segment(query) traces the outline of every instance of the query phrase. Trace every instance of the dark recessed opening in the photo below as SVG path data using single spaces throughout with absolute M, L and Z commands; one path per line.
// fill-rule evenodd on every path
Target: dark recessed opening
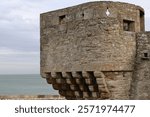
M 58 78 L 62 78 L 62 72 L 56 72 L 57 79 Z
M 148 53 L 144 53 L 144 57 L 147 58 L 148 57 Z
M 84 13 L 82 13 L 82 17 L 84 17 Z
M 134 33 L 135 29 L 134 21 L 127 20 L 123 20 L 123 30 L 126 31 L 133 31 Z
M 142 59 L 147 60 L 149 60 L 150 58 L 149 53 L 148 52 L 144 52 L 142 58 Z
M 144 31 L 145 29 L 145 27 L 144 24 L 145 26 L 144 21 L 144 12 L 142 11 L 140 11 L 140 31 Z
M 63 16 L 59 16 L 59 24 L 61 24 L 65 22 L 66 16 L 67 15 L 61 15 Z

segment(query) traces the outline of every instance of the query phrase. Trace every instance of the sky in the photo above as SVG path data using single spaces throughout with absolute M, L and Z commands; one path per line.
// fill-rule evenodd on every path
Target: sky
M 40 36 L 39 17 L 40 13 L 46 12 L 71 6 L 91 1 L 94 1 L 92 0 L 0 0 L 0 74 L 39 74 L 40 72 Z M 150 6 L 149 8 L 150 1 L 148 0 L 144 1 L 140 0 L 118 0 L 121 2 L 126 2 L 135 4 L 141 6 L 145 9 L 146 30 L 150 30 L 150 11 Z M 119 1 L 117 0 L 112 0 L 115 1 Z

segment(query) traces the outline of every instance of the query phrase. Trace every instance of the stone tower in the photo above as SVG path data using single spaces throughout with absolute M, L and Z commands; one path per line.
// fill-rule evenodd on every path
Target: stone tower
M 144 10 L 140 7 L 132 4 L 117 2 L 100 1 L 98 2 L 91 2 L 67 8 L 40 14 L 41 30 L 41 74 L 43 78 L 46 78 L 47 82 L 52 85 L 54 89 L 59 90 L 60 95 L 64 96 L 68 99 L 130 99 L 135 99 L 137 92 L 137 86 L 138 82 L 136 78 L 136 69 L 138 65 L 137 52 L 140 48 L 138 49 L 137 44 L 141 37 L 139 32 L 144 32 Z M 150 56 L 145 54 L 145 58 L 146 57 Z M 138 39 L 136 38 L 138 33 Z M 147 77 L 150 78 L 150 75 Z M 148 49 L 145 51 L 149 51 Z

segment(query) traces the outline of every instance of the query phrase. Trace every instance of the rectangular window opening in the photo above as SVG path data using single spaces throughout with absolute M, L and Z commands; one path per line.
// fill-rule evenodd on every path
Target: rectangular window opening
M 142 11 L 140 11 L 140 31 L 145 31 L 144 16 L 144 12 Z
M 147 58 L 148 57 L 148 53 L 144 53 L 144 57 Z
M 59 16 L 59 24 L 63 24 L 65 22 L 66 16 L 67 15 L 61 15 L 63 16 Z
M 135 24 L 134 23 L 136 22 L 128 20 L 123 20 L 123 30 L 126 31 L 133 31 L 134 33 L 135 29 Z
M 84 18 L 84 13 L 82 13 L 82 18 Z
M 150 55 L 149 52 L 143 52 L 142 59 L 145 60 L 149 60 L 150 59 Z

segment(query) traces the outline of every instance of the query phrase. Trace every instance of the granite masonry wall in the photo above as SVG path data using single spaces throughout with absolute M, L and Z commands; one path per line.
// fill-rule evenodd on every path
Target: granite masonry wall
M 144 44 L 148 44 L 148 40 L 146 34 L 138 33 L 144 31 L 144 10 L 140 7 L 132 4 L 117 2 L 92 2 L 50 12 L 40 14 L 41 40 L 41 73 L 42 77 L 46 78 L 48 83 L 53 85 L 53 89 L 59 90 L 60 95 L 64 96 L 68 99 L 129 99 L 136 96 L 138 100 L 141 96 L 138 95 L 148 95 L 147 93 L 139 94 L 146 86 L 137 87 L 140 78 L 143 77 L 141 73 L 140 76 L 136 76 L 137 67 L 146 66 L 147 70 L 144 67 L 145 74 L 150 72 L 147 64 L 148 60 L 142 59 L 140 66 L 138 63 L 138 59 L 141 54 L 138 54 L 142 51 L 148 51 L 141 49 Z M 143 42 L 141 38 L 144 38 Z M 142 41 L 142 46 L 140 41 L 140 40 Z M 145 80 L 141 82 L 147 82 Z M 148 79 L 150 76 L 147 76 Z M 148 82 L 146 85 L 148 86 Z

